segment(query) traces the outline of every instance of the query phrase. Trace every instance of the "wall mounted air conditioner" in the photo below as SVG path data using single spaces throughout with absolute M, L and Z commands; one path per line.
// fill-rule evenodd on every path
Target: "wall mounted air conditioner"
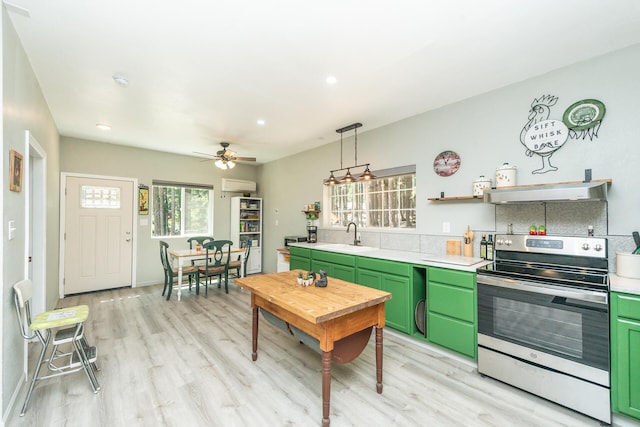
M 256 192 L 256 182 L 243 180 L 222 178 L 222 192 Z

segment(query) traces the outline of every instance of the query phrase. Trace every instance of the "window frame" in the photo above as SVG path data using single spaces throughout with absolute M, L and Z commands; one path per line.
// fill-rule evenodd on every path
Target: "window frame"
M 151 222 L 150 232 L 151 238 L 157 239 L 186 238 L 202 235 L 213 235 L 214 217 L 214 188 L 212 185 L 156 180 L 152 180 L 150 201 L 151 199 L 151 204 L 150 208 Z M 156 214 L 156 195 L 157 187 L 168 187 L 180 190 L 180 208 L 179 206 L 180 217 L 179 234 L 172 234 L 164 235 L 154 234 Z M 188 233 L 185 232 L 185 223 L 187 219 L 183 213 L 191 209 L 186 205 L 187 201 L 186 191 L 190 189 L 201 190 L 208 190 L 207 221 L 207 231 L 200 231 Z
M 417 196 L 416 192 L 417 182 L 416 169 L 415 165 L 409 165 L 388 169 L 373 171 L 372 172 L 376 177 L 375 179 L 384 179 L 403 176 L 412 175 L 413 187 L 407 190 L 412 192 L 413 206 L 406 210 L 412 211 L 414 220 L 412 227 L 371 226 L 367 224 L 361 224 L 361 221 L 355 221 L 361 229 L 372 231 L 410 232 L 417 230 Z M 332 219 L 336 211 L 332 204 L 332 190 L 335 186 L 326 185 L 323 191 L 323 197 L 326 215 L 323 215 L 322 226 L 327 229 L 339 229 L 343 228 L 347 225 L 340 222 L 333 224 Z M 363 215 L 369 218 L 366 222 L 370 222 L 371 215 L 368 201 L 371 193 L 365 190 L 362 194 L 362 200 L 364 200 L 364 209 L 358 209 L 352 208 L 349 220 L 353 220 L 354 216 L 354 211 L 364 211 Z M 398 189 L 385 189 L 383 193 L 387 194 L 399 191 Z M 388 204 L 381 209 L 382 213 L 390 209 Z M 336 184 L 339 185 L 357 185 L 358 182 L 350 184 Z M 402 208 L 398 207 L 394 209 L 400 210 Z

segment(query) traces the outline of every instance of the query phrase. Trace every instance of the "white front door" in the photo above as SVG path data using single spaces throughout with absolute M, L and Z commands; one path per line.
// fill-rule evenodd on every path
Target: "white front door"
M 133 182 L 125 180 L 67 176 L 65 183 L 65 210 L 64 249 L 64 295 L 113 288 L 132 286 L 133 242 L 132 230 L 133 224 Z

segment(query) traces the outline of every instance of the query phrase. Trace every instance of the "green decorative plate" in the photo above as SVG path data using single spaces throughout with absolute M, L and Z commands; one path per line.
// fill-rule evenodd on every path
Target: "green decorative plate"
M 596 126 L 604 117 L 606 110 L 604 104 L 600 101 L 593 99 L 584 99 L 573 104 L 565 110 L 563 117 L 564 124 L 570 129 L 577 131 L 587 129 Z

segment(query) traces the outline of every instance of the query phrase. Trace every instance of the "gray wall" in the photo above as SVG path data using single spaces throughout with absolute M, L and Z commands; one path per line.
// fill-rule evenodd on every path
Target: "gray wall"
M 637 164 L 640 159 L 640 122 L 637 118 L 636 96 L 640 91 L 640 45 L 613 53 L 376 129 L 360 128 L 358 160 L 372 163 L 372 170 L 412 164 L 417 167 L 418 229 L 407 232 L 363 232 L 364 243 L 427 252 L 443 252 L 442 241 L 448 237 L 460 237 L 467 225 L 478 231 L 496 231 L 516 213 L 500 214 L 494 206 L 478 203 L 434 203 L 426 200 L 444 191 L 448 195 L 470 195 L 472 181 L 480 175 L 493 176 L 496 167 L 506 161 L 518 166 L 518 183 L 523 184 L 582 180 L 584 168 L 592 168 L 594 178 L 611 178 L 610 198 L 606 206 L 592 207 L 597 225 L 607 222 L 609 235 L 619 248 L 632 247 L 631 231 L 638 228 Z M 24 131 L 30 130 L 47 153 L 47 198 L 46 217 L 47 241 L 46 306 L 51 309 L 58 298 L 59 193 L 60 172 L 137 178 L 140 184 L 150 185 L 153 178 L 208 183 L 215 186 L 215 237 L 224 237 L 229 235 L 230 196 L 219 192 L 221 177 L 254 180 L 258 182 L 258 196 L 264 198 L 263 271 L 276 271 L 276 252 L 286 235 L 304 234 L 306 221 L 301 211 L 302 205 L 323 199 L 323 181 L 330 170 L 339 167 L 340 148 L 338 138 L 333 143 L 258 167 L 240 165 L 233 170 L 224 173 L 194 158 L 68 138 L 60 144 L 55 125 L 23 49 L 3 7 L 2 16 L 3 121 L 2 226 L 2 268 L 3 292 L 0 297 L 2 314 L 2 418 L 16 390 L 22 369 L 23 352 L 13 312 L 11 286 L 24 275 L 24 201 L 24 193 L 9 192 L 6 182 L 9 149 L 24 150 Z M 607 112 L 598 139 L 593 141 L 570 141 L 552 157 L 559 170 L 545 175 L 532 175 L 531 171 L 539 166 L 540 158 L 527 158 L 517 136 L 526 121 L 531 100 L 544 94 L 559 96 L 559 102 L 552 110 L 552 118 L 559 119 L 567 106 L 580 99 L 595 98 L 605 102 Z M 150 238 L 149 226 L 138 226 L 137 278 L 138 286 L 162 281 L 157 254 L 157 241 Z M 432 162 L 437 153 L 448 149 L 457 151 L 462 156 L 462 167 L 455 175 L 443 179 L 432 172 Z M 12 218 L 18 227 L 18 238 L 8 241 L 6 234 L 6 224 Z M 324 229 L 320 237 L 338 241 L 346 238 L 346 233 Z M 346 137 L 344 149 L 345 165 L 351 164 L 353 138 Z M 362 119 L 358 117 L 345 117 L 337 128 Z M 441 233 L 442 221 L 451 222 L 451 233 Z M 184 239 L 172 239 L 171 245 L 185 245 Z M 568 215 L 552 209 L 553 216 Z
M 221 177 L 256 181 L 256 166 L 239 164 L 232 170 L 224 172 L 214 166 L 212 161 L 203 162 L 200 158 L 172 154 L 72 138 L 62 137 L 61 142 L 61 161 L 60 168 L 62 172 L 138 179 L 138 183 L 151 187 L 153 179 L 214 185 L 214 238 L 229 238 L 230 214 L 230 197 L 236 194 L 221 192 Z M 137 267 L 136 276 L 137 286 L 161 283 L 163 279 L 162 269 L 160 264 L 158 238 L 151 238 L 150 220 L 147 225 L 140 225 L 140 219 L 149 220 L 149 216 L 142 216 L 137 219 Z M 162 238 L 173 248 L 188 248 L 185 238 Z
M 585 231 L 589 221 L 605 225 L 595 229 L 597 234 L 609 234 L 614 245 L 625 250 L 632 246 L 631 232 L 640 227 L 637 214 L 639 199 L 637 171 L 640 158 L 640 122 L 637 118 L 637 95 L 640 91 L 640 44 L 450 105 L 376 129 L 368 130 L 365 122 L 358 135 L 358 162 L 370 162 L 375 170 L 409 164 L 417 164 L 417 229 L 408 233 L 363 233 L 364 243 L 395 248 L 402 247 L 415 251 L 434 253 L 444 252 L 446 238 L 460 238 L 468 225 L 478 232 L 503 231 L 511 216 L 497 212 L 496 206 L 475 202 L 437 203 L 426 200 L 443 192 L 449 196 L 472 195 L 472 181 L 480 175 L 495 178 L 495 168 L 506 161 L 518 167 L 518 185 L 583 180 L 585 168 L 592 169 L 594 179 L 612 178 L 608 203 L 603 206 L 588 206 L 594 217 L 576 216 L 573 211 L 582 209 L 577 203 L 565 208 L 559 217 L 578 218 L 586 222 L 578 228 Z M 323 199 L 323 182 L 330 170 L 340 167 L 340 146 L 338 140 L 333 143 L 267 164 L 261 168 L 258 181 L 264 184 L 262 194 L 265 200 L 264 271 L 275 271 L 276 251 L 286 234 L 304 234 L 306 221 L 300 211 L 303 204 Z M 550 118 L 561 120 L 565 109 L 576 101 L 592 97 L 602 101 L 607 109 L 598 137 L 592 141 L 570 140 L 552 156 L 558 171 L 537 175 L 530 173 L 541 166 L 540 156 L 527 157 L 519 139 L 520 131 L 527 121 L 531 102 L 545 93 L 559 97 L 558 103 L 552 108 Z M 432 171 L 433 158 L 443 150 L 454 150 L 461 156 L 462 164 L 458 172 L 450 177 L 440 177 Z M 319 238 L 333 241 L 349 238 L 344 231 L 321 230 Z M 353 136 L 344 143 L 344 166 L 353 164 Z M 526 220 L 544 224 L 544 211 L 537 209 L 539 217 L 531 216 Z M 344 123 L 336 123 L 336 128 L 358 121 L 359 117 L 345 117 Z M 558 227 L 548 232 L 559 234 L 567 231 L 558 218 Z M 443 221 L 451 222 L 451 233 L 442 233 Z
M 6 415 L 6 409 L 17 391 L 23 370 L 23 341 L 18 332 L 13 302 L 13 284 L 24 278 L 25 266 L 25 190 L 19 193 L 10 191 L 4 177 L 9 177 L 9 151 L 14 149 L 21 153 L 24 161 L 28 161 L 28 154 L 25 150 L 25 131 L 29 131 L 46 153 L 47 197 L 46 212 L 40 213 L 46 217 L 46 307 L 53 308 L 58 299 L 57 291 L 58 273 L 58 254 L 59 236 L 58 231 L 59 207 L 57 195 L 59 191 L 59 139 L 56 127 L 33 71 L 4 7 L 2 9 L 2 74 L 3 108 L 2 135 L 3 139 L 2 184 L 2 292 L 0 296 L 2 321 L 2 341 L 1 366 L 2 386 L 1 395 L 3 419 Z M 16 237 L 9 241 L 6 230 L 9 219 L 16 222 Z M 40 287 L 45 284 L 33 284 Z

